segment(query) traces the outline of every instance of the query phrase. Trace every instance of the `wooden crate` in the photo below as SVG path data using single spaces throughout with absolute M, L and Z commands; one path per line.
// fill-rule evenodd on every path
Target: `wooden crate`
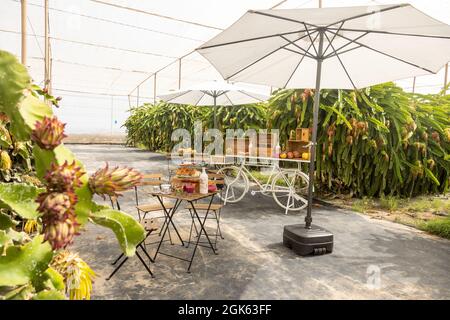
M 231 138 L 227 138 L 225 141 L 225 147 L 224 145 L 226 155 L 236 155 L 243 152 L 248 153 L 249 151 L 249 147 L 250 141 L 249 137 L 237 138 L 238 137 L 233 137 Z
M 309 147 L 305 146 L 309 143 L 309 141 L 293 140 L 288 140 L 287 149 L 288 152 L 292 152 L 297 151 L 300 153 L 300 158 L 301 156 L 301 154 L 307 152 L 309 153 Z
M 258 147 L 257 152 L 258 156 L 263 157 L 272 157 L 273 155 L 273 149 L 270 147 Z
M 308 128 L 297 128 L 296 131 L 296 135 L 295 140 L 307 142 L 309 142 L 310 129 Z
M 265 147 L 269 148 L 273 146 L 272 139 L 273 138 L 271 133 L 261 133 L 259 134 L 258 135 L 258 147 Z

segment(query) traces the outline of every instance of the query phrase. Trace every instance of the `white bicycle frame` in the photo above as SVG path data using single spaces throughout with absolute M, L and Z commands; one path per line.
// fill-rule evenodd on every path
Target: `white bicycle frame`
M 281 169 L 277 161 L 273 161 L 272 165 L 261 164 L 255 163 L 250 163 L 246 162 L 244 158 L 239 165 L 233 165 L 239 169 L 236 179 L 231 182 L 230 185 L 234 183 L 241 173 L 246 176 L 246 183 L 250 183 L 249 178 L 255 182 L 259 189 L 260 190 L 251 190 L 251 194 L 252 196 L 259 192 L 264 194 L 265 193 L 286 193 L 286 190 L 275 190 L 271 188 L 274 177 L 279 173 L 288 171 L 295 172 L 302 172 L 300 168 L 300 163 L 302 162 L 297 161 L 298 165 L 297 169 Z M 247 166 L 271 167 L 271 169 L 268 180 L 265 184 L 261 184 L 253 175 Z M 292 182 L 283 175 L 284 182 L 285 182 L 290 194 L 298 201 L 302 197 L 297 194 L 293 185 Z M 228 197 L 229 188 L 227 188 L 225 193 L 225 197 L 224 204 L 226 204 L 226 200 Z M 289 210 L 289 198 L 288 200 L 288 205 L 285 210 L 285 215 Z M 249 185 L 247 185 L 245 194 L 248 191 Z

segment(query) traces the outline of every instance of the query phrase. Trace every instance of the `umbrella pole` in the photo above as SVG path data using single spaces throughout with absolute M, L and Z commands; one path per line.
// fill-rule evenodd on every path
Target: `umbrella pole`
M 333 252 L 334 237 L 332 233 L 316 225 L 312 225 L 312 211 L 313 191 L 315 164 L 315 157 L 317 136 L 318 118 L 318 114 L 320 103 L 320 90 L 321 72 L 323 57 L 323 44 L 324 30 L 319 28 L 319 48 L 317 56 L 317 65 L 315 94 L 313 110 L 313 123 L 311 144 L 310 153 L 308 199 L 307 214 L 305 218 L 305 224 L 300 224 L 288 225 L 284 227 L 283 236 L 283 244 L 298 254 L 304 256 L 312 254 L 319 255 Z
M 310 151 L 309 178 L 308 195 L 308 199 L 307 214 L 305 218 L 305 228 L 310 229 L 312 221 L 312 207 L 314 188 L 314 179 L 316 147 L 317 135 L 318 119 L 318 115 L 320 103 L 320 91 L 321 73 L 323 57 L 323 43 L 324 31 L 319 31 L 319 46 L 317 60 L 316 82 L 314 102 L 313 111 L 313 118 L 312 135 Z
M 216 99 L 217 97 L 215 92 L 213 96 L 214 102 L 213 112 L 214 122 L 214 129 L 217 129 L 217 118 L 216 113 L 217 109 L 216 104 Z

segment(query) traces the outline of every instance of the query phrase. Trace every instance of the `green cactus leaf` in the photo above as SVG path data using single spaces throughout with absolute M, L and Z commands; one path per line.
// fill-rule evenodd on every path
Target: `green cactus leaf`
M 65 287 L 64 278 L 58 271 L 51 267 L 50 267 L 41 275 L 32 280 L 33 285 L 36 291 L 40 292 L 44 290 L 55 290 L 64 291 Z
M 3 212 L 0 212 L 0 230 L 5 230 L 18 224 L 17 223 L 17 222 L 12 219 L 11 216 Z
M 28 219 L 35 219 L 40 215 L 36 210 L 38 205 L 35 201 L 38 194 L 43 192 L 45 190 L 43 188 L 39 188 L 35 186 L 23 183 L 0 183 L 0 207 L 6 208 L 15 212 L 23 218 Z
M 30 84 L 30 79 L 26 67 L 21 64 L 13 54 L 0 50 L 0 111 L 4 112 L 9 116 L 12 111 L 16 106 L 22 97 L 23 95 L 23 90 L 27 88 Z
M 128 256 L 134 255 L 136 247 L 143 239 L 144 241 L 145 232 L 141 224 L 128 214 L 120 211 L 114 210 L 104 206 L 99 206 L 99 210 L 95 212 L 91 213 L 90 217 L 94 223 L 110 228 L 115 234 L 124 253 Z
M 56 290 L 43 290 L 36 294 L 33 298 L 33 300 L 65 300 L 66 298 L 64 294 L 60 291 Z
M 40 235 L 35 237 L 32 241 L 22 246 L 12 246 L 6 249 L 6 256 L 0 256 L 0 286 L 14 286 L 26 284 L 32 279 L 36 277 L 40 277 L 48 268 L 48 265 L 53 257 L 53 253 L 51 247 L 47 242 L 43 243 L 43 236 Z

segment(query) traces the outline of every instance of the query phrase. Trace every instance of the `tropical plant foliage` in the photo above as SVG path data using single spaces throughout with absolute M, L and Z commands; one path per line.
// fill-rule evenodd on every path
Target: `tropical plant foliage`
M 64 125 L 59 123 L 53 115 L 51 107 L 38 98 L 42 96 L 55 107 L 61 98 L 54 98 L 44 91 L 32 85 L 26 68 L 18 62 L 14 56 L 4 51 L 0 51 L 0 181 L 0 299 L 63 299 L 67 296 L 78 299 L 89 298 L 93 272 L 79 257 L 72 254 L 65 254 L 60 250 L 59 243 L 64 249 L 70 242 L 69 235 L 73 236 L 89 221 L 113 229 L 125 254 L 133 256 L 136 245 L 144 238 L 144 231 L 140 224 L 127 214 L 95 203 L 93 199 L 93 193 L 88 184 L 88 178 L 84 173 L 84 166 L 61 142 Z M 58 221 L 59 215 L 74 222 L 72 231 Z M 50 212 L 54 215 L 45 220 L 45 215 L 51 216 Z
M 443 95 L 411 95 L 391 83 L 387 83 L 356 91 L 332 90 L 322 90 L 319 118 L 317 158 L 317 172 L 319 187 L 324 191 L 336 193 L 349 193 L 359 196 L 378 196 L 385 195 L 412 196 L 425 193 L 443 192 L 449 189 L 450 165 L 450 97 Z M 281 90 L 272 97 L 269 103 L 269 126 L 280 129 L 281 140 L 284 144 L 290 131 L 298 127 L 311 127 L 313 98 L 311 90 Z
M 356 91 L 344 90 L 322 90 L 319 117 L 317 161 L 317 185 L 323 192 L 344 193 L 359 196 L 379 196 L 383 195 L 410 196 L 427 193 L 445 192 L 449 188 L 450 166 L 450 96 L 441 94 L 431 95 L 413 95 L 404 91 L 392 83 L 387 83 Z M 266 105 L 255 105 L 244 107 L 217 107 L 217 116 L 220 128 L 224 131 L 229 128 L 267 128 L 280 129 L 280 143 L 284 148 L 292 129 L 311 127 L 314 92 L 308 89 L 294 90 L 289 89 L 276 91 Z M 136 145 L 141 144 L 151 150 L 170 150 L 172 145 L 169 139 L 174 128 L 186 128 L 192 131 L 193 121 L 200 118 L 207 127 L 213 127 L 212 108 L 170 105 L 162 103 L 155 106 L 149 105 L 134 108 L 125 125 L 127 129 L 129 143 Z
M 131 109 L 131 115 L 127 120 L 124 125 L 127 129 L 129 145 L 142 145 L 150 150 L 155 150 L 170 151 L 174 144 L 171 140 L 171 136 L 173 131 L 179 128 L 183 128 L 192 131 L 194 127 L 194 123 L 195 119 L 202 119 L 206 109 L 191 106 L 172 104 L 168 104 L 163 101 L 155 105 L 147 104 Z
M 184 105 L 170 104 L 161 102 L 155 105 L 147 104 L 130 109 L 131 114 L 124 125 L 127 130 L 127 140 L 129 145 L 142 146 L 153 151 L 170 151 L 175 143 L 171 141 L 172 132 L 176 129 L 181 128 L 187 129 L 192 133 L 194 129 L 194 122 L 200 120 L 203 127 L 213 128 L 213 107 L 201 107 Z M 264 126 L 266 121 L 265 108 L 263 105 L 249 105 L 247 106 L 217 107 L 216 112 L 216 116 L 218 120 L 218 129 L 224 132 L 228 129 L 238 129 L 259 128 Z

